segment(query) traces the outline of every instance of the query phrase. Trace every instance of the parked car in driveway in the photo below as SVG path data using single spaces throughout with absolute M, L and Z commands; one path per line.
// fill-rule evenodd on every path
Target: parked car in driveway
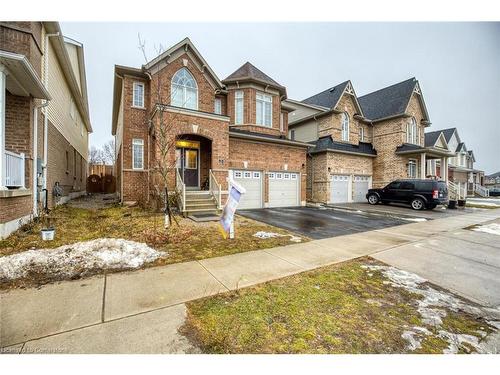
M 489 196 L 500 196 L 500 188 L 492 188 L 490 189 L 489 190 Z
M 382 189 L 369 189 L 366 195 L 368 202 L 373 205 L 380 203 L 388 204 L 389 203 L 401 203 L 410 204 L 413 209 L 417 210 L 421 210 L 425 208 L 429 209 L 433 209 L 438 205 L 443 205 L 448 203 L 448 192 L 446 183 L 443 181 L 423 179 L 410 179 L 406 180 L 397 180 L 390 183 Z

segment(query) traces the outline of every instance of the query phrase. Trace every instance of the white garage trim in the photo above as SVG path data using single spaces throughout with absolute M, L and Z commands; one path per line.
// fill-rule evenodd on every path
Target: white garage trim
M 283 171 L 267 172 L 269 192 L 267 207 L 287 207 L 300 206 L 301 204 L 300 198 L 301 184 L 301 175 L 297 172 Z
M 246 193 L 242 195 L 238 209 L 262 208 L 264 199 L 263 188 L 264 175 L 263 171 L 253 170 L 229 170 L 229 177 L 241 185 L 246 189 Z

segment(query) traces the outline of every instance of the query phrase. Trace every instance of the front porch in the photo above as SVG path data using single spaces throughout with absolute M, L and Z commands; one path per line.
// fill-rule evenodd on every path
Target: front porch
M 36 208 L 36 197 L 31 192 L 36 183 L 36 173 L 37 127 L 33 125 L 38 123 L 37 119 L 39 107 L 35 104 L 34 99 L 50 100 L 50 96 L 40 80 L 37 73 L 24 55 L 0 50 L 0 238 L 8 236 L 13 230 L 17 229 L 22 221 L 34 213 Z

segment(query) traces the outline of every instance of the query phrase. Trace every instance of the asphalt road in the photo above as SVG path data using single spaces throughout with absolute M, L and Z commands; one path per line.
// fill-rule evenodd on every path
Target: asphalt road
M 398 225 L 412 223 L 402 218 L 391 217 L 360 212 L 313 208 L 309 207 L 294 207 L 292 208 L 279 208 L 265 209 L 243 210 L 236 212 L 240 215 L 301 234 L 313 239 L 320 239 L 384 228 Z

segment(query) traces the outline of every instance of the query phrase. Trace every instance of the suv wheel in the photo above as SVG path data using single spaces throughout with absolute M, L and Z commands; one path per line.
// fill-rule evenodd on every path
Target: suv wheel
M 376 194 L 372 194 L 368 196 L 368 200 L 369 204 L 374 205 L 375 205 L 379 203 L 379 198 Z
M 411 202 L 411 207 L 415 210 L 422 210 L 425 206 L 424 201 L 420 198 L 414 198 Z

